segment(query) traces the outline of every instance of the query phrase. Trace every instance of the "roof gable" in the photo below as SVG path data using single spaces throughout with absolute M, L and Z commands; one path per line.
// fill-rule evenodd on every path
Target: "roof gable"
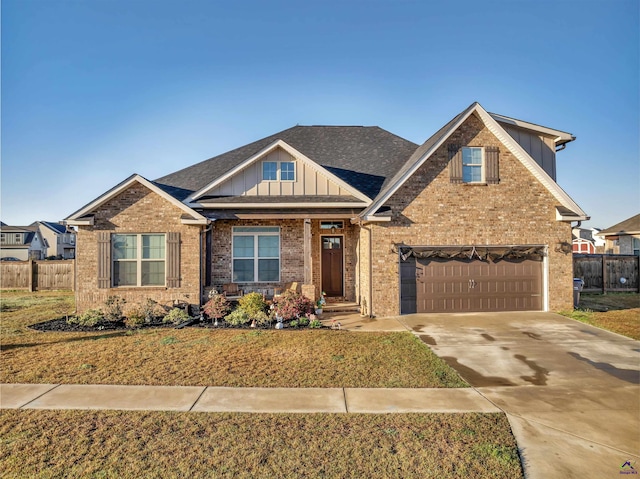
M 185 212 L 182 222 L 186 224 L 207 224 L 206 218 L 177 199 L 152 182 L 137 174 L 134 174 L 79 210 L 70 215 L 66 220 L 67 224 L 74 225 L 93 225 L 92 211 L 118 195 L 135 183 L 141 184 L 179 208 Z
M 371 199 L 330 171 L 324 168 L 282 140 L 277 140 L 222 175 L 208 185 L 187 198 L 185 202 L 195 203 L 200 199 L 208 195 L 219 196 L 239 196 L 244 197 L 249 195 L 260 201 L 260 196 L 293 196 L 305 189 L 306 176 L 316 175 L 315 183 L 325 183 L 325 189 L 320 191 L 318 187 L 309 187 L 301 196 L 334 196 L 338 198 L 346 196 L 355 197 L 365 204 L 369 204 Z M 278 186 L 276 194 L 269 194 L 269 182 L 262 182 L 260 163 L 262 160 L 275 161 L 294 161 L 296 177 L 295 182 L 275 181 L 271 183 Z M 234 180 L 242 176 L 239 187 L 233 185 Z
M 374 198 L 418 146 L 411 142 L 378 127 L 346 126 L 296 126 L 157 179 L 154 183 L 177 198 L 183 200 L 208 187 L 221 177 L 227 175 L 249 159 L 253 158 L 280 140 L 301 155 L 359 192 L 367 198 Z
M 625 234 L 640 234 L 640 214 L 638 214 L 606 229 L 602 230 L 597 233 L 598 236 L 616 235 Z
M 559 186 L 544 170 L 499 124 L 479 103 L 475 102 L 455 117 L 419 147 L 375 199 L 371 205 L 360 214 L 366 219 L 375 219 L 374 216 L 384 204 L 436 151 L 464 122 L 471 114 L 476 113 L 488 129 L 529 171 L 556 199 L 559 203 L 556 216 L 558 220 L 569 221 L 587 220 L 588 216 Z

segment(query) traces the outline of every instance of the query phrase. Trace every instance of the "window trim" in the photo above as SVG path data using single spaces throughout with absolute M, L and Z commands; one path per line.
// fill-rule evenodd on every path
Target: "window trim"
M 297 168 L 296 161 L 292 159 L 293 160 L 281 161 L 263 160 L 261 170 L 261 177 L 263 182 L 279 182 L 292 183 L 296 182 L 297 174 Z M 273 162 L 276 166 L 276 175 L 275 179 L 269 179 L 265 178 L 265 164 Z M 293 165 L 293 179 L 282 179 L 282 165 L 285 163 Z
M 282 245 L 281 234 L 281 228 L 278 226 L 234 226 L 232 229 L 231 252 L 231 278 L 234 283 L 252 284 L 257 283 L 280 283 L 282 274 L 282 270 L 281 249 Z M 259 281 L 259 259 L 278 259 L 278 280 Z M 236 281 L 234 264 L 236 259 L 253 260 L 253 281 Z M 234 252 L 234 238 L 244 236 L 253 236 L 253 257 L 240 257 L 236 258 Z M 274 236 L 278 238 L 278 256 L 259 257 L 259 236 Z M 265 228 L 272 228 L 274 231 L 258 231 Z
M 486 165 L 485 148 L 476 146 L 465 146 L 461 148 L 462 175 L 462 182 L 465 184 L 486 184 Z M 479 150 L 481 153 L 481 161 L 479 165 L 474 163 L 465 163 L 465 150 Z M 465 169 L 470 167 L 475 168 L 480 168 L 481 175 L 481 179 L 478 181 L 465 181 Z
M 168 267 L 167 257 L 168 245 L 166 233 L 115 233 L 111 235 L 111 287 L 116 288 L 150 288 L 167 287 L 167 265 Z M 164 265 L 164 280 L 162 284 L 142 284 L 142 262 L 157 262 L 161 261 Z M 115 248 L 115 244 L 117 236 L 136 236 L 136 259 L 116 259 L 114 254 Z M 142 238 L 145 236 L 162 236 L 164 241 L 164 256 L 162 259 L 156 258 L 142 258 L 143 243 Z M 131 263 L 135 262 L 136 266 L 136 284 L 126 284 L 120 285 L 116 284 L 117 278 L 115 265 L 120 262 L 125 263 Z

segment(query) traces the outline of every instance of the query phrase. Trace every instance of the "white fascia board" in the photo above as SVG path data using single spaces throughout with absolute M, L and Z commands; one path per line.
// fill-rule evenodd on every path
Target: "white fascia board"
M 203 196 L 209 191 L 247 167 L 263 158 L 276 149 L 281 148 L 287 152 L 292 156 L 301 160 L 309 165 L 314 169 L 330 179 L 355 197 L 369 204 L 371 199 L 318 164 L 282 140 L 277 140 L 244 161 L 208 185 L 193 194 L 186 199 L 184 203 L 193 204 L 199 198 Z
M 160 196 L 192 217 L 196 220 L 204 220 L 206 223 L 206 218 L 185 204 L 181 202 L 161 189 L 145 178 L 137 174 L 134 174 L 81 209 L 69 216 L 66 220 L 68 224 L 77 225 L 86 225 L 86 223 L 78 223 L 78 221 L 83 221 L 83 216 L 87 215 L 96 208 L 123 192 L 136 182 L 141 184 Z
M 390 217 L 392 216 L 382 216 L 370 215 L 366 215 L 362 217 L 363 220 L 369 222 L 390 222 L 392 218 Z
M 499 122 L 506 123 L 526 129 L 536 131 L 543 134 L 556 137 L 555 140 L 556 143 L 560 141 L 567 142 L 575 140 L 575 137 L 570 133 L 546 127 L 521 120 L 516 119 L 493 113 L 488 113 L 492 118 Z
M 197 219 L 195 218 L 191 219 L 191 218 L 187 219 L 183 218 L 182 220 L 181 218 L 181 223 L 185 225 L 207 225 L 209 221 L 207 218 Z
M 475 105 L 479 105 L 475 103 L 468 110 L 456 123 L 452 125 L 450 129 L 444 133 L 440 139 L 415 162 L 410 169 L 406 171 L 387 192 L 381 197 L 377 199 L 362 213 L 361 217 L 368 216 L 373 216 L 380 207 L 394 194 L 424 163 L 448 138 L 471 114 L 475 109 Z
M 94 224 L 94 217 L 92 216 L 88 218 L 69 219 L 65 221 L 67 225 L 76 226 L 93 226 Z
M 320 203 L 315 202 L 311 203 L 292 203 L 288 202 L 284 203 L 269 203 L 262 202 L 258 203 L 245 203 L 239 204 L 235 203 L 205 203 L 200 206 L 206 209 L 235 209 L 258 208 L 262 209 L 277 208 L 289 209 L 292 208 L 363 208 L 367 206 L 367 203 L 342 202 Z

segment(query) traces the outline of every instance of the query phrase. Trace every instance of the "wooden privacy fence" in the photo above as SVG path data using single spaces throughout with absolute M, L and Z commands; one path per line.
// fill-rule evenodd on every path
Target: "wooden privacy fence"
M 574 268 L 574 278 L 581 278 L 584 282 L 583 292 L 640 292 L 639 270 L 640 266 L 640 256 L 631 255 L 578 254 L 577 254 L 573 254 Z
M 34 291 L 39 290 L 75 290 L 75 269 L 74 260 L 54 260 L 51 261 L 0 262 L 0 289 L 13 289 Z

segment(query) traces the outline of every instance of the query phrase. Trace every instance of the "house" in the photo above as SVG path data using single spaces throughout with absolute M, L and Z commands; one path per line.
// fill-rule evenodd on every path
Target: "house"
M 45 259 L 47 253 L 47 243 L 41 235 L 37 226 L 8 226 L 4 225 L 0 227 L 0 258 L 16 258 L 21 261 Z
M 573 253 L 580 254 L 603 254 L 605 244 L 604 239 L 597 235 L 601 230 L 597 228 L 592 228 L 574 227 L 572 231 L 573 237 L 572 243 L 573 245 Z
M 75 258 L 75 246 L 76 238 L 75 231 L 63 224 L 44 221 L 33 222 L 31 226 L 35 226 L 39 228 L 41 235 L 47 243 L 47 256 L 59 259 L 71 259 Z
M 604 239 L 605 245 L 605 254 L 611 254 L 634 255 L 640 256 L 640 213 L 619 223 L 603 230 L 598 233 L 598 236 Z
M 231 283 L 269 296 L 292 281 L 300 283 L 305 294 L 315 299 L 323 291 L 331 301 L 356 301 L 364 314 L 379 317 L 417 312 L 445 312 L 567 309 L 573 305 L 572 224 L 589 218 L 556 183 L 556 153 L 576 138 L 567 132 L 488 112 L 479 104 L 474 102 L 419 146 L 378 127 L 296 126 L 151 181 L 135 173 L 68 217 L 67 223 L 78 227 L 76 307 L 81 311 L 98 305 L 114 294 L 129 300 L 187 301 L 196 304 L 204 301 L 206 291 Z

